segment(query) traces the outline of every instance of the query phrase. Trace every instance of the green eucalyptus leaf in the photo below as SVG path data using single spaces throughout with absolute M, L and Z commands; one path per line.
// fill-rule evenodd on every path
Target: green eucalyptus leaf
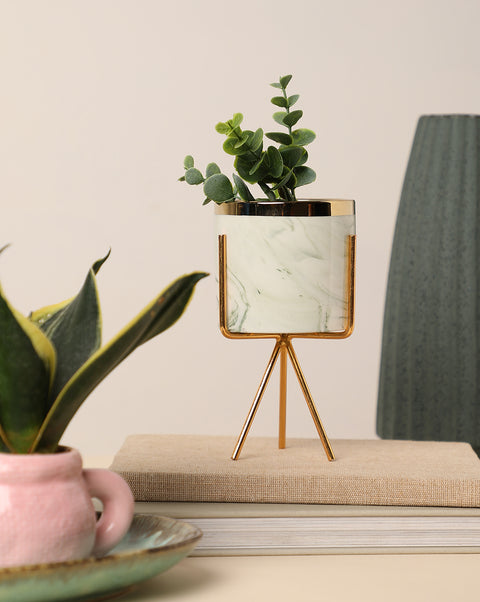
M 206 170 L 206 178 L 208 178 L 213 175 L 222 172 L 217 164 L 212 162 L 207 165 Z
M 185 179 L 188 184 L 192 185 L 196 185 L 201 184 L 204 180 L 204 178 L 201 172 L 196 168 L 193 167 L 188 169 L 185 173 Z
M 304 146 L 314 141 L 316 137 L 315 133 L 311 130 L 302 128 L 292 131 L 293 144 L 300 146 Z
M 98 350 L 74 375 L 60 393 L 47 415 L 35 439 L 30 447 L 30 451 L 55 451 L 62 435 L 72 418 L 86 398 L 104 378 L 139 346 L 162 332 L 174 324 L 183 313 L 190 300 L 197 282 L 208 274 L 197 272 L 181 277 L 175 281 L 157 297 L 111 341 L 104 347 Z
M 230 155 L 238 155 L 244 152 L 242 148 L 238 148 L 236 145 L 238 140 L 236 137 L 228 137 L 223 144 L 223 151 Z
M 253 153 L 261 149 L 263 140 L 263 132 L 262 128 L 258 128 L 253 134 L 249 142 L 250 149 Z
M 215 129 L 218 133 L 223 134 L 229 134 L 231 130 L 231 128 L 228 124 L 223 122 L 220 122 L 216 124 Z
M 268 160 L 267 158 L 268 156 L 266 152 L 264 152 L 261 157 L 253 166 L 250 170 L 249 175 L 254 176 L 252 175 L 256 174 L 264 165 L 265 167 Z
M 212 199 L 207 198 L 203 201 L 202 205 L 206 205 L 211 202 L 212 202 Z
M 251 161 L 244 156 L 235 158 L 234 166 L 238 173 L 241 178 L 250 184 L 254 184 L 258 182 L 258 175 L 256 174 L 251 175 L 250 171 L 256 163 L 256 160 Z
M 239 197 L 243 200 L 247 202 L 252 202 L 255 200 L 253 196 L 243 180 L 236 174 L 232 174 L 233 178 L 237 191 Z
M 182 182 L 185 181 L 185 176 L 180 176 L 182 177 L 178 178 L 178 181 Z
M 235 113 L 232 118 L 228 123 L 231 125 L 232 129 L 234 129 L 237 127 L 242 123 L 243 119 L 243 114 L 241 113 Z
M 281 87 L 285 89 L 288 85 L 292 78 L 292 75 L 287 75 L 280 77 L 279 81 L 281 86 Z
M 290 168 L 284 170 L 284 173 L 280 181 L 274 186 L 273 186 L 272 190 L 278 190 L 278 189 L 283 187 L 288 184 L 293 175 L 293 170 L 294 169 Z
M 271 201 L 275 201 L 277 198 L 274 191 L 268 187 L 269 186 L 263 183 L 264 182 L 259 182 L 259 185 L 264 193 L 266 194 L 267 198 Z
M 292 126 L 296 124 L 303 115 L 303 111 L 301 110 L 296 110 L 291 112 L 285 117 L 283 121 L 284 125 L 291 127 Z
M 218 203 L 219 203 L 234 199 L 234 194 L 232 185 L 228 177 L 223 174 L 215 174 L 205 180 L 203 187 L 206 198 L 207 197 Z
M 315 181 L 316 177 L 315 171 L 308 167 L 303 165 L 295 168 L 294 170 L 294 174 L 296 178 L 296 187 L 304 186 L 311 183 Z
M 282 157 L 284 164 L 289 168 L 293 168 L 300 165 L 306 151 L 301 147 L 295 146 L 291 146 L 280 149 L 280 153 Z
M 285 108 L 289 105 L 288 104 L 286 98 L 282 96 L 277 96 L 272 98 L 271 99 L 271 103 L 277 106 Z
M 287 98 L 288 106 L 291 107 L 297 102 L 300 97 L 300 95 L 299 94 L 295 94 L 293 95 L 292 95 Z
M 271 86 L 278 89 L 282 89 L 282 88 L 281 84 L 277 82 L 274 82 L 269 85 Z
M 265 134 L 267 138 L 276 142 L 280 144 L 287 145 L 287 146 L 292 144 L 293 140 L 292 136 L 286 133 L 278 132 L 271 132 Z
M 270 165 L 270 174 L 275 178 L 280 177 L 283 171 L 284 166 L 282 156 L 278 149 L 272 145 L 267 148 L 267 154 Z
M 273 117 L 274 121 L 281 125 L 286 125 L 285 120 L 288 115 L 289 114 L 284 111 L 280 111 L 282 112 L 275 112 L 273 115 Z
M 194 159 L 191 155 L 187 155 L 184 160 L 184 167 L 186 170 L 191 168 L 194 167 Z
M 243 132 L 241 136 L 237 141 L 235 145 L 235 148 L 245 150 L 245 148 L 241 149 L 246 146 L 249 140 L 249 132 Z

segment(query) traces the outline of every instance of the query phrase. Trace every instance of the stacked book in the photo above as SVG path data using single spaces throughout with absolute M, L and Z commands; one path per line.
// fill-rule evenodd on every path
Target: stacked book
M 122 475 L 130 485 L 136 500 L 136 512 L 168 516 L 189 522 L 201 528 L 204 535 L 194 553 L 200 555 L 281 554 L 439 552 L 480 552 L 480 461 L 469 444 L 452 442 L 421 442 L 378 440 L 340 440 L 331 442 L 337 459 L 329 463 L 317 439 L 289 439 L 286 449 L 279 450 L 273 438 L 248 438 L 239 461 L 229 459 L 236 440 L 229 437 L 177 435 L 131 435 L 125 442 L 115 457 L 111 469 Z

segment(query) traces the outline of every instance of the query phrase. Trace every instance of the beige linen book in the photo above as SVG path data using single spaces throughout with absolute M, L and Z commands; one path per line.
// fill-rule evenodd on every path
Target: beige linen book
M 422 442 L 379 440 L 337 440 L 331 442 L 337 459 L 328 463 L 319 439 L 289 439 L 286 449 L 278 450 L 275 438 L 248 438 L 239 460 L 233 461 L 230 457 L 236 438 L 195 435 L 133 435 L 128 437 L 114 459 L 111 469 L 122 475 L 130 485 L 137 501 L 161 501 L 317 504 L 456 507 L 480 507 L 480 461 L 469 444 L 452 442 Z

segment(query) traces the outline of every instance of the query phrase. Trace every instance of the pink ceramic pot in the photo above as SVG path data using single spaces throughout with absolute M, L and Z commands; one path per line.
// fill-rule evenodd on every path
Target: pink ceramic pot
M 119 542 L 128 530 L 133 516 L 133 496 L 126 482 L 118 475 L 110 471 L 101 469 L 82 469 L 82 460 L 77 450 L 61 447 L 59 452 L 54 454 L 0 454 L 0 567 L 62 561 L 84 558 L 90 555 L 102 555 Z M 102 517 L 97 521 L 91 497 L 99 498 L 103 505 Z

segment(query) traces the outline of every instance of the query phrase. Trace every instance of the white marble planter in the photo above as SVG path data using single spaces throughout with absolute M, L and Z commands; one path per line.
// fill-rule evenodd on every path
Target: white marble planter
M 227 203 L 216 206 L 217 235 L 225 234 L 227 242 L 227 327 L 232 333 L 310 333 L 343 331 L 347 317 L 346 286 L 348 235 L 355 235 L 355 201 L 331 200 L 313 200 L 288 203 L 277 202 Z

